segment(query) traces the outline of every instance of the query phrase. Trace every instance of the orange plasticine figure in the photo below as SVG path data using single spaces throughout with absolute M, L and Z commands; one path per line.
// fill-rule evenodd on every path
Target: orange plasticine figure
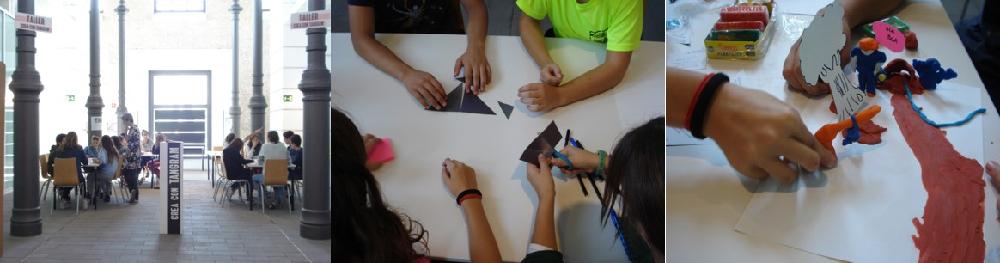
M 827 124 L 823 126 L 815 132 L 814 137 L 828 150 L 832 153 L 835 153 L 832 144 L 833 139 L 843 130 L 854 126 L 854 122 L 850 119 L 845 119 L 835 123 Z M 859 123 L 866 122 L 873 119 L 881 110 L 881 107 L 877 105 L 872 105 L 856 114 L 856 122 Z

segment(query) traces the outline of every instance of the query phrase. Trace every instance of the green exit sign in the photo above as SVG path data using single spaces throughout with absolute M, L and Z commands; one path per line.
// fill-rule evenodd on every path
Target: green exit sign
M 66 95 L 66 97 L 67 101 L 72 102 L 76 101 L 76 96 L 74 95 Z
M 293 98 L 292 95 L 283 95 L 283 101 L 286 102 L 292 102 Z

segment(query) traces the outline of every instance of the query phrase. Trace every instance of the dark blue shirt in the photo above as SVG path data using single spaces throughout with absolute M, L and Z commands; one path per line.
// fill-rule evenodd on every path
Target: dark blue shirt
M 296 166 L 290 170 L 289 175 L 289 180 L 298 180 L 302 179 L 302 148 L 296 149 L 289 148 L 289 161 Z

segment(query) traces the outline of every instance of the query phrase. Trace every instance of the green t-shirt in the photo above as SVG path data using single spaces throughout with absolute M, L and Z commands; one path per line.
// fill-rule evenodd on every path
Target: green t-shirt
M 554 28 L 554 33 L 559 37 L 580 39 L 608 44 L 606 50 L 618 52 L 629 52 L 635 50 L 639 45 L 642 33 L 643 5 L 642 0 L 590 0 L 586 3 L 579 3 L 575 0 L 517 0 L 516 5 L 527 15 L 536 20 L 541 20 L 548 17 Z

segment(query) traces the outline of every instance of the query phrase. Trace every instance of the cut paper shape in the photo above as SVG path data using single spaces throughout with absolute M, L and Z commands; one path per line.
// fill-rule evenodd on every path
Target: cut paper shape
M 394 152 L 392 146 L 392 140 L 388 138 L 381 138 L 374 146 L 372 150 L 368 155 L 368 161 L 373 162 L 382 163 L 394 160 Z
M 875 39 L 882 45 L 885 46 L 890 50 L 894 52 L 903 52 L 905 45 L 905 35 L 895 27 L 882 21 L 876 21 L 872 24 L 875 35 Z
M 447 106 L 439 110 L 428 108 L 426 110 L 448 112 L 453 112 L 474 113 L 495 115 L 496 113 L 490 108 L 476 95 L 465 92 L 462 84 L 460 84 L 447 95 Z
M 803 31 L 799 48 L 799 52 L 802 74 L 808 84 L 816 85 L 820 79 L 830 85 L 839 120 L 846 120 L 853 114 L 867 106 L 863 92 L 852 84 L 842 70 L 841 63 L 840 51 L 846 41 L 846 37 L 843 31 L 843 19 L 844 11 L 839 1 L 835 1 L 827 5 L 810 23 L 809 27 Z
M 522 153 L 520 159 L 522 161 L 530 163 L 538 166 L 538 154 L 551 153 L 554 149 L 554 147 L 563 137 L 554 121 L 552 121 L 526 148 Z
M 906 142 L 909 146 L 920 165 L 923 184 L 927 194 L 927 198 L 921 219 L 913 218 L 912 223 L 916 229 L 916 235 L 911 236 L 914 244 L 919 251 L 920 262 L 983 262 L 985 257 L 984 216 L 985 182 L 982 177 L 983 169 L 976 160 L 961 155 L 948 140 L 943 131 L 924 122 L 914 109 L 910 107 L 910 102 L 903 95 L 893 95 L 891 100 L 894 110 L 893 115 Z
M 514 107 L 511 105 L 498 101 L 498 103 L 502 111 L 507 119 L 510 119 L 510 115 L 512 112 Z

